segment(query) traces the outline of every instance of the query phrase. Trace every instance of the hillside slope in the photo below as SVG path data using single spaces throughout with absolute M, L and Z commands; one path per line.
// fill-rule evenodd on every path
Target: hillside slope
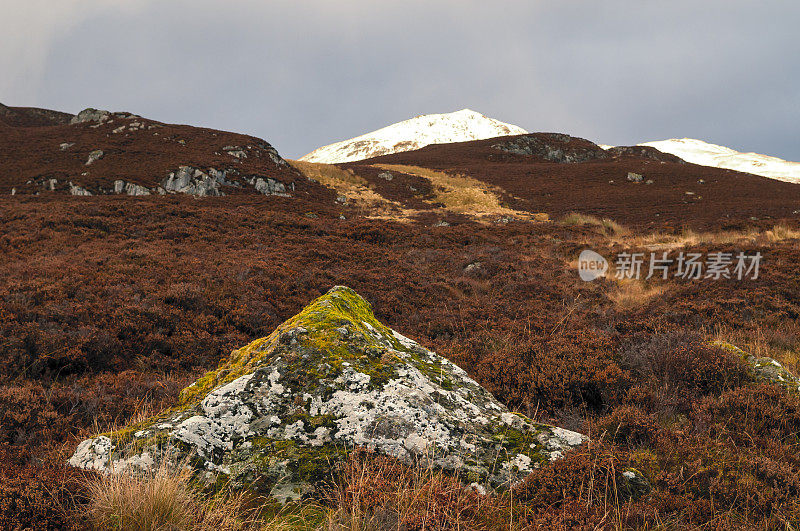
M 332 204 L 333 198 L 328 190 L 305 179 L 281 157 L 269 143 L 250 136 L 183 125 L 166 124 L 129 113 L 87 109 L 76 115 L 41 109 L 3 107 L 0 111 L 0 195 L 37 194 L 45 192 L 62 192 L 77 195 L 123 194 L 127 195 L 178 194 L 209 196 L 252 194 L 286 197 L 323 195 Z

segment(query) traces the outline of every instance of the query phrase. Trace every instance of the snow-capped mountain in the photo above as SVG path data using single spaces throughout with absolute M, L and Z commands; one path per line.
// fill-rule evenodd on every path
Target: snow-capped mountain
M 663 152 L 675 155 L 688 162 L 700 165 L 723 168 L 754 174 L 778 180 L 794 183 L 800 183 L 800 163 L 788 161 L 776 157 L 753 153 L 744 153 L 725 147 L 694 139 L 685 138 L 646 142 L 638 145 L 651 146 Z
M 517 126 L 494 120 L 467 108 L 453 113 L 421 115 L 348 140 L 342 141 L 322 147 L 304 156 L 300 160 L 309 162 L 336 163 L 360 160 L 382 155 L 413 150 L 432 144 L 451 143 L 527 133 L 527 131 Z

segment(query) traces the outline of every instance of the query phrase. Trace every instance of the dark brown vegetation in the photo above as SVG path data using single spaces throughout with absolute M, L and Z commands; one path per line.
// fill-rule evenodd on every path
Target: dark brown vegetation
M 275 179 L 296 183 L 298 192 L 290 199 L 243 193 L 199 200 L 189 197 L 72 197 L 62 192 L 9 196 L 14 179 L 84 172 L 85 152 L 99 147 L 111 153 L 88 168 L 104 176 L 153 186 L 155 177 L 182 164 L 210 167 L 231 159 L 215 153 L 224 145 L 246 143 L 249 137 L 177 125 L 157 129 L 172 139 L 167 150 L 162 136 L 116 138 L 102 127 L 65 125 L 63 116 L 0 107 L 0 145 L 4 146 L 0 180 L 0 528 L 85 528 L 88 509 L 86 475 L 64 465 L 80 438 L 173 402 L 181 389 L 238 347 L 264 335 L 335 284 L 346 284 L 370 300 L 379 319 L 455 361 L 507 405 L 532 417 L 591 435 L 592 443 L 530 476 L 514 493 L 489 497 L 464 492 L 452 478 L 415 471 L 385 460 L 356 455 L 326 498 L 340 524 L 354 517 L 417 528 L 563 528 L 796 528 L 800 523 L 800 398 L 774 385 L 754 382 L 743 363 L 705 341 L 712 336 L 735 337 L 737 344 L 757 354 L 775 356 L 796 372 L 800 355 L 800 252 L 796 215 L 800 187 L 740 173 L 683 164 L 649 151 L 600 152 L 592 143 L 561 136 L 552 145 L 584 162 L 558 162 L 492 149 L 493 140 L 434 147 L 347 165 L 348 190 L 416 212 L 416 216 L 370 220 L 364 206 L 336 203 L 337 193 L 288 167 Z M 622 250 L 676 249 L 763 253 L 762 272 L 758 280 L 579 281 L 574 261 L 587 246 L 609 257 Z M 508 210 L 549 213 L 556 222 L 480 219 L 432 203 L 441 191 L 421 172 L 397 171 L 390 182 L 377 164 L 428 168 L 483 181 Z M 652 484 L 652 493 L 634 500 L 616 485 L 621 469 L 638 468 Z M 624 226 L 579 216 L 557 221 L 570 211 L 613 219 Z M 268 177 L 272 168 L 245 161 L 240 167 Z M 641 173 L 654 184 L 627 182 L 627 171 Z M 60 142 L 75 142 L 79 153 L 59 150 Z M 396 492 L 408 494 L 398 506 Z
M 610 467 L 636 466 L 653 482 L 653 494 L 636 502 L 619 501 L 618 525 L 701 524 L 771 526 L 798 520 L 800 402 L 774 386 L 752 384 L 743 368 L 724 351 L 707 346 L 700 335 L 717 324 L 746 331 L 784 330 L 770 337 L 783 349 L 796 350 L 800 342 L 796 321 L 800 307 L 797 241 L 775 242 L 766 249 L 762 277 L 755 281 L 668 281 L 665 294 L 634 310 L 620 310 L 610 298 L 615 281 L 581 282 L 569 264 L 586 242 L 607 253 L 610 243 L 598 229 L 539 223 L 484 224 L 464 222 L 442 227 L 369 220 L 342 220 L 322 214 L 318 219 L 265 209 L 261 199 L 162 197 L 52 197 L 2 198 L 0 321 L 2 344 L 0 392 L 3 526 L 58 526 L 72 521 L 82 502 L 77 473 L 62 466 L 78 437 L 133 414 L 145 404 L 156 410 L 175 398 L 179 389 L 236 347 L 265 334 L 334 284 L 347 284 L 371 300 L 379 318 L 455 360 L 509 406 L 542 420 L 590 433 L 599 443 L 533 475 L 513 503 L 521 503 L 518 523 L 564 526 L 612 523 L 608 494 L 587 496 L 589 481 Z
M 416 151 L 387 155 L 354 164 L 392 164 L 413 165 L 471 176 L 504 189 L 508 205 L 516 209 L 531 212 L 548 212 L 554 219 L 574 211 L 612 219 L 625 225 L 647 230 L 658 228 L 679 229 L 687 224 L 697 228 L 718 230 L 726 226 L 737 227 L 757 219 L 793 217 L 800 203 L 800 187 L 754 175 L 684 163 L 673 156 L 640 148 L 617 149 L 610 154 L 589 141 L 558 134 L 538 133 L 532 135 L 428 146 Z M 528 155 L 499 150 L 494 146 L 528 137 L 537 139 L 545 155 L 555 153 L 561 156 Z M 643 175 L 643 182 L 631 182 L 627 180 L 628 171 Z M 581 162 L 562 162 L 566 159 Z

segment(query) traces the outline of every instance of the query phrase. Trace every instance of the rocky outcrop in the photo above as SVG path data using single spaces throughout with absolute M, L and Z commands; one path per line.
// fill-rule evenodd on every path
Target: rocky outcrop
M 559 163 L 577 163 L 595 160 L 602 160 L 610 158 L 607 152 L 595 144 L 586 140 L 559 133 L 536 133 L 511 137 L 500 142 L 493 144 L 492 148 L 511 154 L 541 158 L 547 161 Z
M 627 156 L 641 158 L 662 162 L 668 162 L 681 164 L 685 164 L 684 160 L 674 155 L 668 153 L 664 153 L 653 147 L 647 146 L 615 146 L 607 148 L 606 152 L 616 157 Z
M 69 186 L 70 194 L 74 196 L 92 196 L 93 194 L 83 187 L 74 185 L 72 182 L 68 182 Z
M 182 193 L 194 195 L 198 197 L 225 195 L 220 190 L 220 185 L 231 185 L 226 179 L 226 173 L 212 168 L 206 172 L 200 169 L 189 166 L 181 166 L 177 171 L 171 172 L 167 178 L 162 181 L 161 186 L 166 192 L 173 193 Z
M 199 479 L 268 492 L 280 500 L 295 499 L 311 491 L 316 481 L 330 479 L 331 467 L 355 447 L 365 447 L 410 463 L 430 465 L 455 473 L 466 481 L 498 487 L 517 483 L 533 470 L 547 464 L 588 439 L 579 433 L 538 423 L 508 410 L 457 366 L 379 322 L 366 301 L 349 288 L 335 287 L 270 334 L 236 351 L 221 366 L 182 391 L 178 403 L 167 412 L 127 428 L 81 442 L 70 461 L 73 466 L 111 472 L 146 469 L 163 459 L 190 459 Z
M 77 124 L 89 122 L 95 122 L 100 123 L 109 119 L 111 114 L 109 111 L 90 108 L 88 108 L 81 111 L 71 119 L 70 124 Z
M 116 180 L 114 183 L 114 194 L 126 194 L 130 196 L 144 196 L 151 195 L 151 191 L 147 188 L 143 186 L 121 180 Z
M 270 178 L 252 177 L 247 180 L 257 191 L 265 195 L 275 195 L 285 197 L 292 197 L 287 191 L 286 185 L 276 180 Z M 294 190 L 293 184 L 289 186 Z

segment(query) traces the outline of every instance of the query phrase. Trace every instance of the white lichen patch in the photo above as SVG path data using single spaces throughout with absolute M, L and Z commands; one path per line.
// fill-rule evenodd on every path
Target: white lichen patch
M 587 440 L 582 434 L 541 424 L 509 411 L 457 366 L 375 320 L 368 303 L 348 288 L 336 287 L 276 330 L 273 334 L 233 353 L 230 360 L 182 392 L 181 407 L 137 426 L 128 439 L 117 433 L 82 442 L 69 464 L 99 470 L 113 470 L 113 454 L 123 441 L 133 440 L 132 449 L 126 453 L 126 466 L 144 466 L 169 450 L 189 458 L 198 471 L 198 477 L 213 482 L 222 474 L 231 484 L 247 487 L 258 477 L 260 489 L 266 485 L 273 496 L 288 500 L 310 490 L 310 485 L 319 480 L 329 480 L 331 465 L 352 449 L 360 446 L 407 462 L 434 466 L 463 476 L 466 481 L 495 486 L 514 484 L 532 471 Z

